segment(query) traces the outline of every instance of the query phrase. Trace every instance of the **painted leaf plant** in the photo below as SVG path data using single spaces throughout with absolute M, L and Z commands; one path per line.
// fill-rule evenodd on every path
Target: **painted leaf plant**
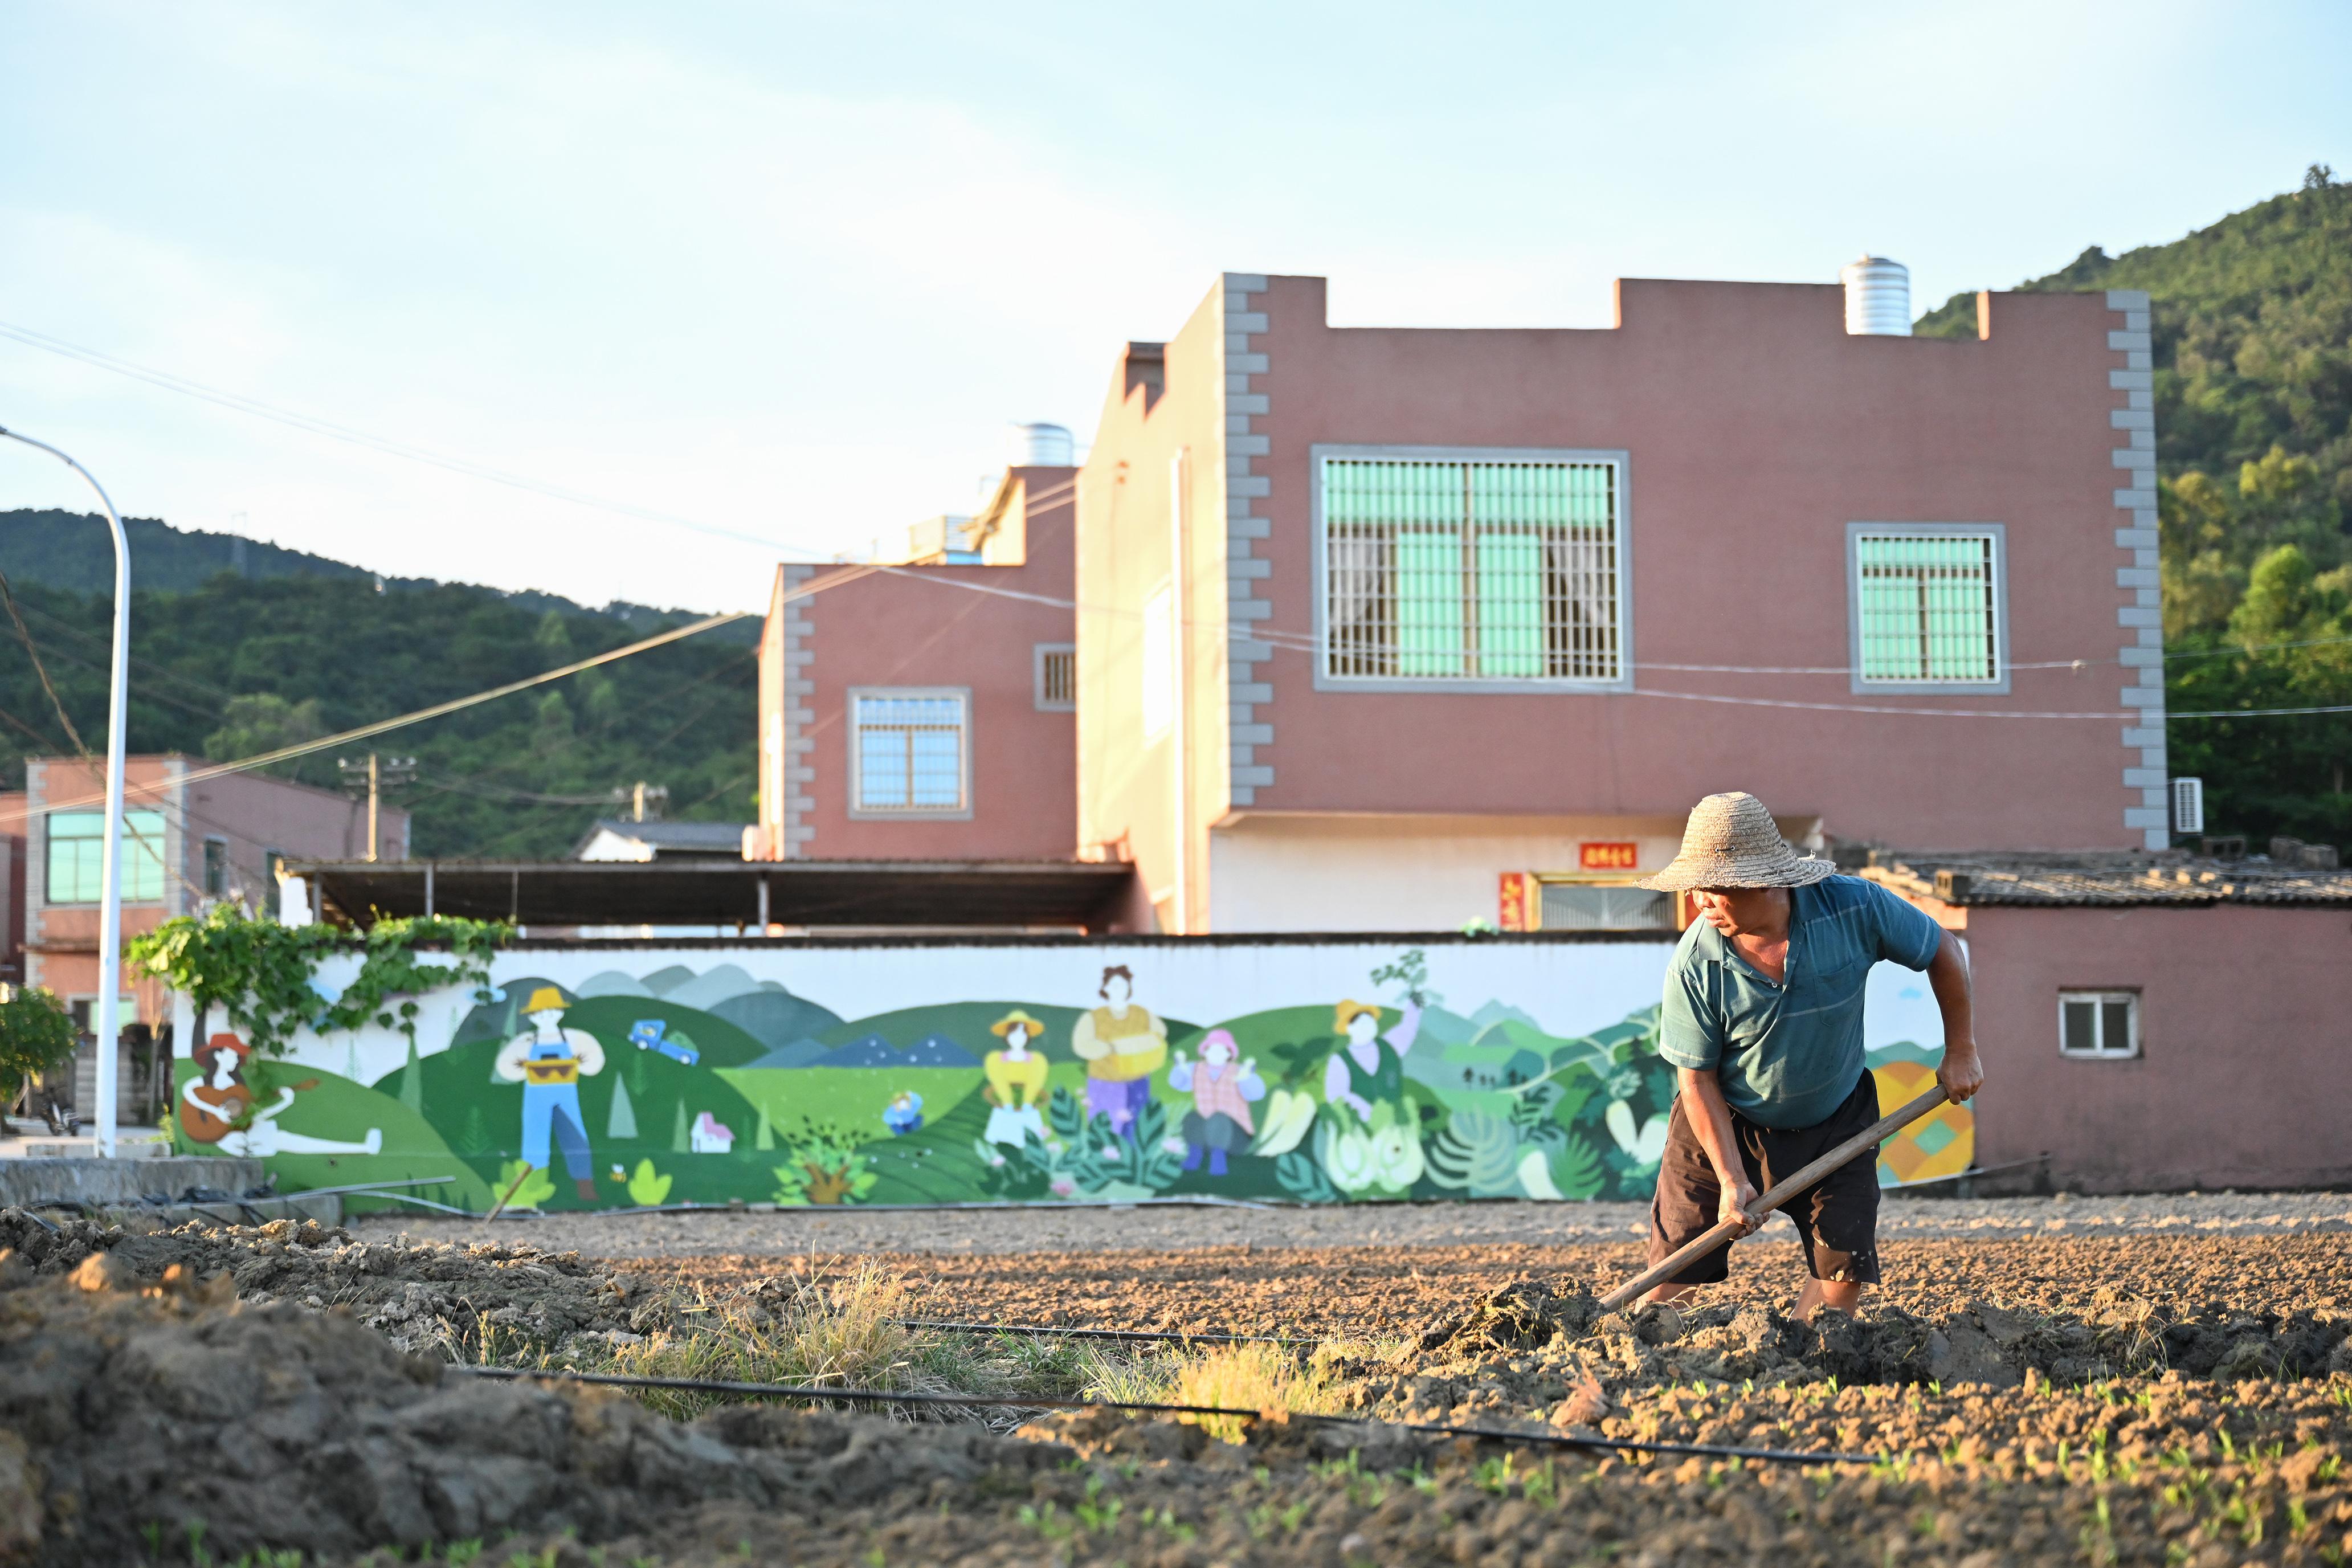
M 670 1175 L 658 1173 L 650 1159 L 641 1159 L 626 1184 L 626 1189 L 633 1202 L 641 1207 L 656 1207 L 666 1203 L 675 1179 Z
M 803 1122 L 802 1131 L 786 1145 L 787 1162 L 772 1169 L 778 1184 L 771 1201 L 786 1205 L 836 1205 L 856 1202 L 874 1187 L 879 1178 L 851 1133 L 832 1123 Z
M 554 1194 L 556 1188 L 549 1170 L 530 1166 L 520 1158 L 505 1163 L 501 1167 L 495 1190 L 504 1200 L 504 1208 L 510 1210 L 535 1210 Z

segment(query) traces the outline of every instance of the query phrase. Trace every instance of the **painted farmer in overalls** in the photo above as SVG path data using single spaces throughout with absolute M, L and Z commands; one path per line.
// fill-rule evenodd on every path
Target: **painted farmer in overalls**
M 1167 1060 L 1167 1025 L 1149 1011 L 1132 1004 L 1133 975 L 1126 965 L 1106 967 L 1098 993 L 1105 1005 L 1081 1014 L 1073 1026 L 1072 1046 L 1075 1054 L 1087 1064 L 1087 1101 L 1089 1115 L 1106 1115 L 1114 1132 L 1131 1137 L 1136 1119 L 1150 1098 L 1150 1078 Z
M 560 1027 L 566 1005 L 559 989 L 544 985 L 532 992 L 524 1010 L 533 1027 L 509 1042 L 497 1055 L 495 1077 L 523 1085 L 521 1158 L 535 1170 L 550 1168 L 551 1141 L 562 1146 L 567 1171 L 584 1202 L 596 1201 L 592 1156 L 579 1097 L 578 1079 L 602 1072 L 605 1055 L 597 1038 L 584 1030 Z

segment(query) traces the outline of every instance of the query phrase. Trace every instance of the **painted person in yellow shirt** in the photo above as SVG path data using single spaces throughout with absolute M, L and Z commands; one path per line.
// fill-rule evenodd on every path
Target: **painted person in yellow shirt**
M 991 1032 L 1002 1038 L 1002 1048 L 989 1052 L 983 1059 L 984 1097 L 992 1107 L 983 1136 L 986 1142 L 1019 1147 L 1033 1131 L 1042 1142 L 1046 1135 L 1039 1106 L 1045 1094 L 1049 1066 L 1045 1057 L 1030 1049 L 1030 1043 L 1044 1033 L 1041 1021 L 1017 1008 L 991 1026 Z
M 1081 1015 L 1073 1027 L 1072 1044 L 1075 1053 L 1088 1065 L 1087 1106 L 1089 1115 L 1106 1115 L 1114 1131 L 1132 1138 L 1135 1121 L 1150 1096 L 1150 1079 L 1168 1059 L 1166 1022 L 1132 1003 L 1133 975 L 1126 965 L 1106 967 L 1098 994 L 1105 1004 Z

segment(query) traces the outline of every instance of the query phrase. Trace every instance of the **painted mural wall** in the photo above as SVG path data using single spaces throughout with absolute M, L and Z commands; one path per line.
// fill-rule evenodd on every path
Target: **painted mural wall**
M 417 1194 L 457 1209 L 608 1210 L 675 1204 L 883 1205 L 1003 1201 L 1124 1201 L 1181 1194 L 1315 1202 L 1444 1198 L 1647 1199 L 1654 1182 L 1675 1077 L 1655 1054 L 1654 1020 L 1671 942 L 1465 941 L 1239 944 L 1177 942 L 707 947 L 521 946 L 496 955 L 487 994 L 452 985 L 422 997 L 413 1026 L 299 1034 L 284 1058 L 258 1058 L 215 1016 L 200 1025 L 183 1002 L 173 1133 L 183 1151 L 264 1157 L 286 1189 L 444 1176 Z M 1923 976 L 1882 963 L 1869 981 L 1869 1062 L 1890 1108 L 1928 1086 L 1941 1051 L 1940 1021 Z M 1949 1107 L 1885 1147 L 1883 1184 L 1964 1171 L 1974 1154 L 1972 1113 Z M 322 967 L 314 984 L 330 1001 L 357 969 L 352 958 Z

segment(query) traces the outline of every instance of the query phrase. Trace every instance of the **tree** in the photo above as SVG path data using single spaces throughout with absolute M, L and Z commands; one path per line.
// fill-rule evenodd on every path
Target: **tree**
M 2200 628 L 2176 647 L 2169 700 L 2185 710 L 2352 706 L 2352 565 L 2319 573 L 2297 545 L 2284 543 L 2262 557 L 2247 574 L 2245 588 L 2222 633 Z M 2179 725 L 2172 746 L 2174 769 L 2206 778 L 2210 799 L 2227 803 L 2228 816 L 2208 811 L 2217 828 L 2245 832 L 2259 842 L 2276 833 L 2339 845 L 2352 838 L 2352 795 L 2347 793 L 2347 759 L 2352 757 L 2352 714 L 2316 714 L 2294 719 L 2208 720 Z
M 5 997 L 0 1001 L 0 1103 L 11 1103 L 29 1080 L 43 1078 L 68 1062 L 79 1040 L 70 1016 L 47 988 L 0 987 Z
M 312 741 L 326 732 L 319 699 L 311 696 L 291 703 L 276 693 L 255 693 L 230 698 L 223 710 L 221 725 L 204 738 L 203 753 L 215 761 L 235 761 Z M 299 775 L 300 760 L 274 765 L 273 770 L 291 777 Z
M 402 1077 L 398 1098 L 408 1110 L 422 1115 L 423 1082 L 421 1064 L 415 1041 L 413 1036 L 408 1039 L 406 1058 Z

